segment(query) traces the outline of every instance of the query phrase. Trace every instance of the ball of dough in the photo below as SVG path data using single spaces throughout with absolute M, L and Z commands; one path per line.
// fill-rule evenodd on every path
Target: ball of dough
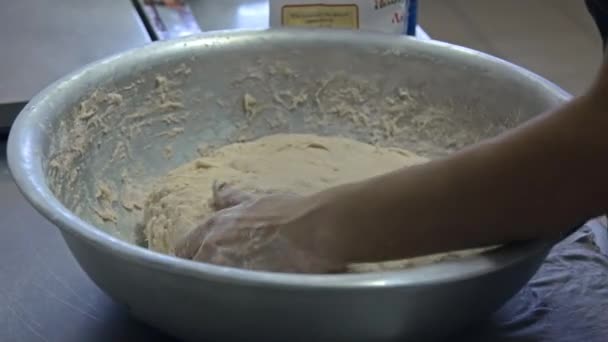
M 214 181 L 229 183 L 242 190 L 255 191 L 272 191 L 293 192 L 305 195 L 338 185 L 362 180 L 404 167 L 426 162 L 426 159 L 405 150 L 394 148 L 383 148 L 341 137 L 326 137 L 303 134 L 278 134 L 261 138 L 251 142 L 231 144 L 212 151 L 205 156 L 177 168 L 158 181 L 149 195 L 145 204 L 144 217 L 144 233 L 150 249 L 167 254 L 174 254 L 174 247 L 180 239 L 204 221 L 213 211 L 209 204 L 212 194 L 212 185 Z

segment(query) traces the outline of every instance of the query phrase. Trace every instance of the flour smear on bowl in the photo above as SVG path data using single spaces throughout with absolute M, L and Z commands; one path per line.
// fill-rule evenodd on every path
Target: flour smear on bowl
M 211 108 L 220 113 L 230 113 L 239 119 L 228 122 L 225 136 L 215 141 L 205 136 L 184 132 L 197 128 L 190 124 L 200 112 L 186 105 L 182 88 L 192 72 L 185 62 L 170 72 L 156 74 L 153 79 L 142 79 L 115 89 L 97 89 L 74 109 L 70 119 L 61 122 L 57 140 L 51 146 L 51 160 L 47 170 L 53 191 L 76 213 L 88 218 L 114 236 L 171 255 L 175 241 L 194 228 L 212 212 L 206 204 L 211 192 L 210 182 L 217 180 L 240 184 L 247 190 L 309 192 L 375 175 L 444 155 L 504 130 L 513 123 L 481 125 L 474 120 L 455 119 L 449 103 L 429 105 L 422 91 L 399 86 L 388 89 L 383 84 L 383 76 L 363 77 L 344 71 L 336 71 L 319 78 L 308 77 L 285 61 L 275 60 L 271 64 L 259 59 L 230 82 L 234 96 L 222 96 L 203 89 L 196 101 L 202 107 Z M 361 272 L 403 268 L 476 254 L 488 250 L 483 248 L 381 263 L 351 265 L 350 271 Z M 156 165 L 176 165 L 154 175 L 149 174 L 148 159 L 156 159 Z M 77 187 L 81 177 L 91 177 L 95 179 L 92 187 Z M 310 168 L 308 173 L 297 174 L 283 162 L 302 169 Z M 146 97 L 143 103 L 133 107 L 131 102 L 138 97 Z M 263 160 L 273 168 L 252 162 L 251 158 Z M 99 155 L 83 154 L 97 148 Z M 93 165 L 84 171 L 83 162 Z M 279 174 L 285 165 L 285 175 Z

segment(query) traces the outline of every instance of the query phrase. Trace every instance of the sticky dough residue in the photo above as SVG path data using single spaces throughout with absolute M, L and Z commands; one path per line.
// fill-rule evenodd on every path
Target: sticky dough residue
M 292 192 L 304 195 L 323 190 L 329 187 L 361 180 L 395 170 L 402 167 L 423 163 L 427 160 L 405 150 L 394 148 L 381 148 L 349 139 L 302 134 L 277 134 L 264 137 L 252 142 L 231 144 L 208 152 L 205 156 L 177 168 L 156 182 L 145 203 L 144 226 L 149 248 L 164 253 L 173 254 L 176 242 L 214 212 L 209 203 L 212 197 L 212 185 L 214 181 L 227 182 L 243 190 L 258 192 Z
M 231 97 L 217 96 L 213 84 L 203 86 L 190 80 L 193 74 L 187 63 L 180 64 L 174 70 L 152 75 L 145 73 L 142 78 L 118 87 L 107 86 L 94 90 L 54 128 L 44 127 L 52 133 L 47 170 L 50 188 L 67 207 L 111 234 L 125 240 L 145 244 L 140 238 L 142 227 L 134 228 L 142 220 L 144 203 L 157 174 L 153 176 L 141 157 L 150 158 L 150 150 L 158 154 L 158 158 L 171 166 L 186 162 L 228 143 L 249 141 L 265 134 L 306 131 L 326 135 L 342 134 L 379 146 L 398 146 L 422 155 L 432 157 L 445 154 L 503 130 L 507 125 L 485 124 L 479 128 L 462 114 L 456 121 L 449 100 L 442 104 L 428 105 L 422 92 L 397 83 L 386 88 L 386 77 L 360 76 L 343 72 L 330 72 L 319 78 L 303 73 L 286 61 L 276 60 L 270 63 L 261 59 L 241 68 L 240 73 L 229 73 L 235 77 L 221 93 L 231 93 Z M 198 131 L 190 123 L 201 123 L 199 117 L 211 118 L 215 112 L 227 116 L 222 124 L 230 123 L 216 136 L 196 135 Z M 191 87 L 201 87 L 194 94 Z
M 122 217 L 128 214 L 141 215 L 145 193 L 143 189 L 145 185 L 133 179 L 141 180 L 144 168 L 136 162 L 131 142 L 135 138 L 147 133 L 147 129 L 161 125 L 166 127 L 155 132 L 154 139 L 172 140 L 184 132 L 183 124 L 187 121 L 190 112 L 186 111 L 181 99 L 180 80 L 190 74 L 190 69 L 183 64 L 168 75 L 156 75 L 151 82 L 146 83 L 143 79 L 137 80 L 128 85 L 112 91 L 97 89 L 77 106 L 67 118 L 59 123 L 53 142 L 50 147 L 49 163 L 47 169 L 50 187 L 61 200 L 77 214 L 91 212 L 96 218 L 99 224 L 117 225 Z M 146 105 L 134 110 L 128 101 L 135 96 L 145 97 Z M 133 240 L 133 232 L 109 231 L 123 238 Z M 165 157 L 169 159 L 173 156 L 172 147 L 165 146 Z M 83 168 L 86 163 L 95 163 L 94 167 Z M 144 151 L 150 146 L 143 146 Z M 148 86 L 147 92 L 142 90 Z
M 413 165 L 423 163 L 428 160 L 403 149 L 377 147 L 350 139 L 302 134 L 278 134 L 264 137 L 252 142 L 231 144 L 209 152 L 206 156 L 179 167 L 157 182 L 147 198 L 142 226 L 149 248 L 167 254 L 174 254 L 176 244 L 187 234 L 203 222 L 215 212 L 210 203 L 212 196 L 212 183 L 220 179 L 242 190 L 254 192 L 288 192 L 306 195 L 342 184 L 354 182 Z M 476 254 L 487 249 L 476 249 L 387 262 L 349 265 L 352 272 L 365 272 L 403 268 Z

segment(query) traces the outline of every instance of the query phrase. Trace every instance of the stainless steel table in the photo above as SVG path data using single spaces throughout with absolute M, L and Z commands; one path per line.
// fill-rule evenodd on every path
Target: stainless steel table
M 151 41 L 142 21 L 130 0 L 20 0 L 16 1 L 2 1 L 0 11 L 0 127 L 8 127 L 22 106 L 34 95 L 48 84 L 76 68 L 108 55 L 141 45 Z
M 124 309 L 116 304 L 96 287 L 80 269 L 70 254 L 58 230 L 34 211 L 21 195 L 11 179 L 6 164 L 5 143 L 0 136 L 0 341 L 111 341 L 168 340 L 165 336 L 132 320 Z
M 129 319 L 124 309 L 117 306 L 94 285 L 79 268 L 69 253 L 58 231 L 31 208 L 22 197 L 10 177 L 6 164 L 4 130 L 8 127 L 22 106 L 37 92 L 51 82 L 74 69 L 107 55 L 150 42 L 150 37 L 130 0 L 65 0 L 57 1 L 35 0 L 2 1 L 0 8 L 0 270 L 0 341 L 103 341 L 146 340 L 161 336 L 148 327 L 144 327 Z

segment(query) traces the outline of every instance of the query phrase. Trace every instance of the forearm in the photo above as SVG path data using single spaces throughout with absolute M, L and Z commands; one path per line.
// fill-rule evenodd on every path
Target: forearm
M 608 200 L 608 137 L 603 137 L 608 129 L 608 110 L 604 116 L 604 105 L 594 100 L 580 98 L 551 113 L 546 114 L 509 133 L 457 153 L 449 157 L 420 166 L 402 170 L 361 183 L 347 186 L 336 192 L 341 199 L 335 201 L 336 208 L 349 223 L 339 225 L 345 229 L 340 232 L 345 258 L 356 260 L 389 259 L 523 239 L 554 236 L 594 216 L 601 214 Z

